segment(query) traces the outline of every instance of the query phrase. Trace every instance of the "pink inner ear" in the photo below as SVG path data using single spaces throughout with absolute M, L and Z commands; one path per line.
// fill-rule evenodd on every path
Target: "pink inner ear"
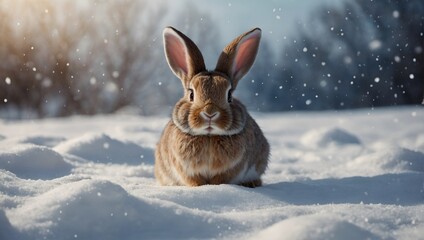
M 188 73 L 187 56 L 186 48 L 184 44 L 181 39 L 177 36 L 171 33 L 167 33 L 165 36 L 166 55 L 167 55 L 168 62 L 173 71 L 178 75 L 181 74 L 180 71 L 185 75 Z
M 260 32 L 258 31 L 259 32 L 254 32 L 247 36 L 240 42 L 237 48 L 237 52 L 234 60 L 233 69 L 233 75 L 235 78 L 239 78 L 246 74 L 247 72 L 250 68 L 253 63 L 256 56 L 257 50 L 259 44 L 260 38 Z

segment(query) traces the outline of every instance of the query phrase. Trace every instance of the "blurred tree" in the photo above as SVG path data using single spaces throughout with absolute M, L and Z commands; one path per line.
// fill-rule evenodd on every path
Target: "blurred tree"
M 35 24 L 21 17 L 28 13 L 38 17 L 41 15 L 39 6 L 35 4 L 28 4 L 25 9 L 21 7 L 25 4 L 21 1 L 14 3 L 7 1 L 0 1 L 0 38 L 1 36 L 0 52 L 2 60 L 0 64 L 0 96 L 2 96 L 2 106 L 8 106 L 12 105 L 22 109 L 29 109 L 38 111 L 31 106 L 43 104 L 43 89 L 42 84 L 32 84 L 36 81 L 40 82 L 42 78 L 39 73 L 34 59 L 37 53 L 31 34 L 31 28 L 35 25 L 42 26 L 46 21 L 41 21 Z M 12 6 L 17 8 L 17 14 L 9 10 Z M 42 111 L 38 109 L 39 114 Z
M 381 47 L 376 50 L 380 65 L 384 68 L 380 71 L 386 73 L 384 77 L 389 79 L 392 83 L 390 87 L 392 97 L 395 104 L 417 104 L 421 103 L 424 86 L 424 54 L 423 50 L 424 46 L 424 2 L 419 0 L 399 0 L 376 1 L 371 5 L 371 9 L 365 0 L 360 0 L 358 3 L 365 14 L 368 15 L 377 32 L 376 40 L 381 42 Z M 372 41 L 369 46 L 372 47 Z
M 147 5 L 146 1 L 61 1 L 41 0 L 36 2 L 21 0 L 14 1 L 0 0 L 0 32 L 1 36 L 0 57 L 5 60 L 0 63 L 0 95 L 2 99 L 0 108 L 16 108 L 15 114 L 20 115 L 28 113 L 33 117 L 62 116 L 73 114 L 92 114 L 104 112 L 112 112 L 124 106 L 135 103 L 137 93 L 157 70 L 158 60 L 162 51 L 157 45 L 156 40 L 161 30 L 157 26 L 164 17 L 165 7 L 159 5 L 154 8 Z
M 148 6 L 147 1 L 134 1 L 130 0 L 120 1 L 112 1 L 103 4 L 105 9 L 102 12 L 104 15 L 96 25 L 101 26 L 100 38 L 94 39 L 90 42 L 95 43 L 93 51 L 101 52 L 102 62 L 105 76 L 116 91 L 116 96 L 112 104 L 104 109 L 107 111 L 113 111 L 132 104 L 136 105 L 138 91 L 143 88 L 148 81 L 150 81 L 157 71 L 163 54 L 160 37 L 162 29 L 157 27 L 161 20 L 166 14 L 166 9 L 163 5 L 159 5 L 155 8 Z M 105 22 L 102 20 L 109 18 L 109 21 Z M 95 41 L 100 39 L 100 43 Z
M 369 107 L 406 104 L 420 104 L 423 98 L 424 78 L 423 50 L 424 46 L 424 2 L 419 0 L 411 0 L 403 1 L 391 0 L 379 1 L 358 0 L 345 2 L 342 7 L 325 7 L 317 11 L 311 17 L 310 26 L 306 27 L 299 25 L 299 33 L 284 48 L 280 56 L 278 78 L 281 80 L 267 82 L 270 86 L 264 97 L 277 96 L 287 102 L 269 99 L 264 100 L 269 109 L 275 111 L 294 109 L 300 110 L 305 109 L 317 110 L 322 109 L 340 109 L 360 107 Z

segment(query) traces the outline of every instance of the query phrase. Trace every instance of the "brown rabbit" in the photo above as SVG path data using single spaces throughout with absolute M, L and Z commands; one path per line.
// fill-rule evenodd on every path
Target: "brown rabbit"
M 155 176 L 162 185 L 174 185 L 197 186 L 207 184 L 237 184 L 249 187 L 256 187 L 262 185 L 261 176 L 267 168 L 269 154 L 269 145 L 260 128 L 240 101 L 232 97 L 232 93 L 236 88 L 239 81 L 248 71 L 252 65 L 258 50 L 261 34 L 259 27 L 241 35 L 232 41 L 223 51 L 220 56 L 215 70 L 211 71 L 206 70 L 203 57 L 197 46 L 186 36 L 172 27 L 166 27 L 163 32 L 165 53 L 169 65 L 175 75 L 181 79 L 184 89 L 184 97 L 179 100 L 173 109 L 172 118 L 166 126 L 155 151 Z

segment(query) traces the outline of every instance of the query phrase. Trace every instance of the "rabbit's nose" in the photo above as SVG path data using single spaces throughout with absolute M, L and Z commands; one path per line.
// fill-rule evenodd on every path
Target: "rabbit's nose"
M 209 113 L 208 113 L 204 111 L 203 111 L 199 114 L 206 120 L 213 120 L 218 118 L 219 114 L 219 112 Z

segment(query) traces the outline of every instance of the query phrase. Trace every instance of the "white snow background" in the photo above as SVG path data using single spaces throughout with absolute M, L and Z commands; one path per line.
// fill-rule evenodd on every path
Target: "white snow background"
M 272 151 L 269 167 L 264 177 L 264 186 L 252 189 L 234 185 L 192 187 L 160 187 L 154 180 L 154 148 L 168 117 L 142 117 L 128 112 L 90 117 L 75 116 L 67 118 L 12 121 L 0 120 L 0 239 L 187 239 L 357 239 L 424 239 L 424 107 L 393 107 L 389 108 L 301 113 L 253 114 L 270 142 Z

